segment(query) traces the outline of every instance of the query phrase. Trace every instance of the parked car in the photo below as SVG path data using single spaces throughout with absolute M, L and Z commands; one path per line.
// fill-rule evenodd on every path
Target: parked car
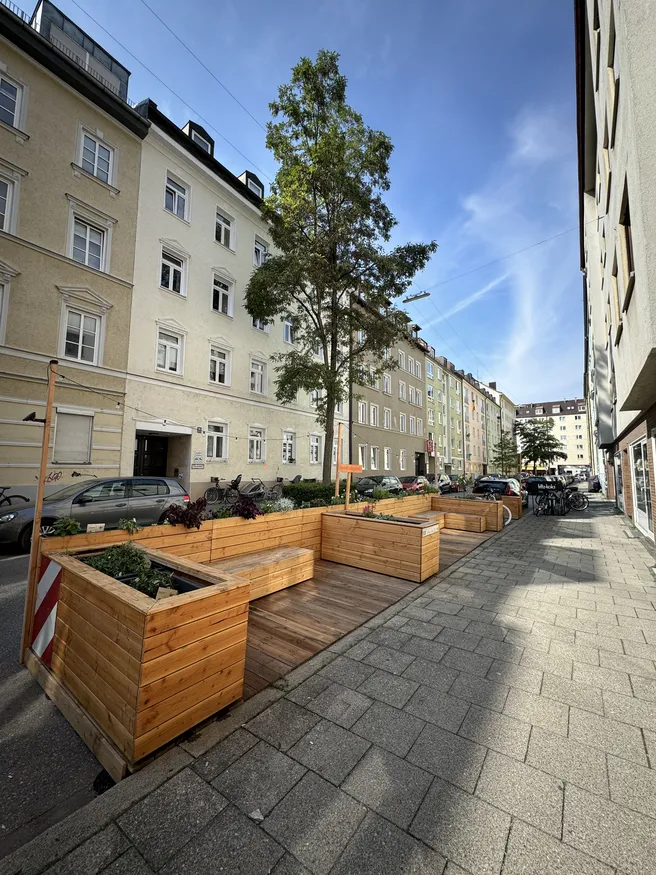
M 528 492 L 520 484 L 516 478 L 504 478 L 499 476 L 482 478 L 475 483 L 473 490 L 474 494 L 494 493 L 499 495 L 518 496 L 522 496 L 522 503 L 525 507 L 528 503 Z
M 391 475 L 375 475 L 362 478 L 357 481 L 355 485 L 355 490 L 358 495 L 365 497 L 372 497 L 374 489 L 383 489 L 395 495 L 403 494 L 404 489 L 398 477 Z
M 466 487 L 461 484 L 458 475 L 452 474 L 448 475 L 450 483 L 450 487 L 447 489 L 441 491 L 455 493 L 462 492 L 466 492 Z
M 190 498 L 177 479 L 164 477 L 125 477 L 81 481 L 71 484 L 47 496 L 44 500 L 40 532 L 42 536 L 53 535 L 56 518 L 71 517 L 77 521 L 84 530 L 89 523 L 104 523 L 106 529 L 116 528 L 121 518 L 135 519 L 140 526 L 150 525 L 162 522 L 171 504 L 189 503 Z M 0 544 L 16 544 L 22 551 L 29 552 L 34 518 L 34 502 L 25 505 L 13 506 L 6 512 L 0 514 Z
M 407 492 L 416 493 L 421 493 L 427 491 L 425 490 L 431 486 L 428 480 L 425 476 L 421 475 L 415 476 L 409 475 L 399 478 L 404 490 Z
M 451 492 L 451 488 L 452 484 L 449 475 L 443 473 L 438 475 L 437 476 L 436 486 L 440 491 L 442 493 Z

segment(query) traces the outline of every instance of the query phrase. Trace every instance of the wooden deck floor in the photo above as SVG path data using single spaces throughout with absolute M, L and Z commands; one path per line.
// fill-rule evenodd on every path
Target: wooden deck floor
M 250 605 L 245 676 L 244 698 L 248 698 L 400 599 L 416 587 L 417 583 L 324 561 L 316 561 L 313 579 L 253 601 Z M 440 547 L 440 572 L 448 567 L 488 538 L 492 533 L 470 533 L 442 530 Z

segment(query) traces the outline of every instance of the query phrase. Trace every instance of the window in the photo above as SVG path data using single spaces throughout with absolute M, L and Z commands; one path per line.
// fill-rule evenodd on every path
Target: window
M 405 382 L 401 381 L 399 381 L 399 399 L 403 401 L 407 400 L 406 399 L 406 386 Z
M 165 209 L 175 215 L 179 218 L 185 220 L 187 219 L 188 191 L 187 187 L 178 182 L 169 175 L 167 177 L 165 191 Z
M 86 132 L 83 132 L 82 139 L 82 147 L 80 165 L 86 172 L 96 177 L 103 182 L 110 184 L 112 179 L 113 150 L 106 145 L 100 140 Z
M 247 185 L 250 190 L 260 197 L 264 196 L 263 193 L 262 187 L 249 178 Z
M 453 397 L 450 397 L 449 400 L 449 405 L 452 410 L 454 407 L 454 402 Z
M 364 330 L 359 328 L 356 334 L 356 338 L 358 345 L 362 346 L 365 343 L 366 339 L 366 334 Z
M 576 414 L 574 417 L 575 420 L 580 421 L 582 419 L 581 415 Z
M 391 470 L 392 454 L 391 448 L 385 446 L 384 451 L 384 470 L 388 471 Z
M 22 89 L 3 75 L 0 75 L 0 121 L 14 127 L 19 127 L 20 107 L 20 102 L 22 93 Z
M 560 428 L 561 431 L 566 431 L 566 425 L 561 425 Z
M 251 426 L 248 432 L 248 462 L 261 462 L 265 461 L 266 455 L 266 431 L 264 428 Z
M 358 423 L 362 424 L 366 424 L 367 418 L 367 406 L 366 402 L 362 401 L 358 401 Z
M 257 330 L 268 333 L 269 329 L 269 324 L 263 320 L 252 317 L 252 327 Z
M 406 364 L 405 363 L 405 352 L 401 350 L 399 350 L 398 359 L 399 368 L 404 369 L 405 369 Z
M 406 471 L 406 463 L 407 455 L 405 449 L 401 449 L 399 455 L 399 466 L 401 471 Z
M 415 402 L 415 390 L 413 386 L 409 386 L 408 393 L 408 399 L 410 404 L 414 404 Z
M 456 394 L 460 394 L 461 392 L 461 385 L 458 381 L 458 383 L 456 383 Z
M 74 218 L 73 236 L 72 259 L 97 270 L 103 270 L 105 242 L 105 231 L 92 225 L 82 219 Z
M 442 369 L 438 367 L 437 372 L 437 377 L 438 381 L 443 381 L 443 374 Z
M 416 377 L 421 380 L 422 374 L 422 368 L 421 364 L 418 360 L 416 363 Z
M 579 411 L 581 412 L 585 412 L 585 405 L 579 405 L 578 408 Z
M 0 177 L 0 230 L 9 231 L 14 187 L 12 182 L 4 178 Z
M 181 295 L 185 295 L 183 279 L 184 269 L 184 260 L 165 249 L 162 249 L 161 259 L 160 282 L 160 287 Z
M 384 414 L 383 427 L 389 430 L 392 426 L 392 413 L 390 408 L 384 408 Z
M 230 385 L 231 356 L 230 352 L 215 345 L 211 345 L 210 350 L 209 381 L 215 383 L 222 385 Z
M 580 431 L 582 430 L 582 426 L 580 425 L 576 425 L 575 428 L 576 431 Z
M 430 408 L 428 410 L 428 421 L 429 425 L 434 425 L 435 423 L 435 413 L 434 409 Z
M 434 387 L 432 386 L 427 386 L 427 400 L 430 402 L 434 402 Z
M 577 459 L 582 460 L 584 458 L 583 454 L 577 454 Z
M 214 274 L 213 280 L 212 299 L 212 309 L 216 312 L 229 317 L 233 317 L 234 299 L 234 285 Z
M 310 437 L 310 464 L 319 464 L 321 457 L 321 435 L 311 434 Z
M 282 438 L 282 463 L 287 464 L 295 462 L 295 433 L 290 431 L 284 431 Z
M 560 413 L 561 409 L 560 405 L 556 406 L 553 406 L 552 409 L 552 413 Z
M 423 436 L 423 419 L 421 418 L 417 418 L 417 423 L 416 421 L 417 429 L 417 435 L 419 436 Z
M 228 428 L 227 424 L 221 423 L 208 423 L 207 431 L 206 450 L 206 455 L 207 459 L 218 460 L 227 460 L 228 440 L 227 442 Z
M 386 373 L 387 374 L 383 374 L 382 390 L 384 394 L 392 394 L 392 386 L 391 375 Z
M 376 371 L 374 367 L 370 365 L 370 383 L 373 388 L 377 390 L 380 389 L 380 378 L 376 375 Z
M 409 419 L 409 432 L 412 436 L 416 434 L 416 419 L 414 416 L 410 416 Z
M 576 447 L 577 450 L 583 450 L 583 444 L 577 444 Z
M 233 249 L 233 220 L 224 213 L 217 210 L 216 213 L 215 236 L 215 241 L 229 249 Z
M 196 131 L 192 129 L 191 134 L 191 139 L 197 144 L 206 152 L 210 154 L 212 153 L 212 148 L 211 143 Z
M 372 445 L 371 450 L 371 470 L 378 470 L 379 464 L 379 448 Z
M 250 391 L 262 395 L 266 394 L 266 366 L 264 362 L 255 359 L 251 359 L 250 366 Z
M 627 310 L 630 302 L 635 280 L 635 265 L 632 236 L 632 228 L 628 196 L 628 189 L 626 183 L 625 185 L 619 222 L 620 224 L 620 238 L 623 257 L 624 279 L 624 290 L 622 308 L 623 312 Z
M 358 452 L 359 464 L 363 469 L 366 468 L 366 457 L 367 445 L 358 445 Z
M 559 416 L 559 420 L 560 422 L 564 422 L 566 418 L 565 416 Z
M 423 405 L 423 394 L 421 390 L 417 389 L 416 392 L 416 403 L 419 407 Z
M 544 413 L 544 409 L 541 407 L 536 407 L 535 410 L 535 414 L 538 415 L 543 415 Z
M 254 265 L 257 267 L 261 266 L 266 260 L 268 256 L 268 247 L 264 242 L 256 238 L 254 245 Z
M 434 370 L 433 363 L 427 360 L 426 365 L 426 372 L 427 378 L 432 379 L 433 379 L 434 375 Z
M 403 433 L 407 432 L 406 431 L 406 414 L 404 413 L 400 413 L 399 416 L 399 431 Z
M 66 358 L 72 359 L 96 365 L 98 359 L 100 324 L 99 318 L 77 310 L 67 309 L 66 314 L 66 330 L 64 352 Z
M 182 357 L 181 353 L 182 341 L 181 337 L 161 329 L 158 332 L 157 359 L 157 369 L 167 371 L 173 373 L 182 373 Z
M 374 427 L 378 427 L 378 405 L 370 404 L 370 425 Z
M 450 373 L 449 376 L 449 387 L 453 387 L 453 377 Z
M 89 464 L 91 460 L 91 446 L 94 415 L 63 412 L 58 409 L 56 419 L 53 458 L 53 462 L 65 464 Z
M 164 481 L 155 479 L 137 479 L 132 481 L 132 493 L 133 497 L 143 497 L 147 498 L 160 495 L 169 495 L 170 491 L 168 486 Z
M 415 374 L 415 362 L 413 358 L 409 356 L 408 359 L 408 373 L 414 376 Z
M 458 434 L 462 433 L 462 423 L 459 419 L 457 422 L 457 430 Z
M 310 396 L 310 405 L 316 408 L 317 407 L 322 396 L 322 390 L 315 389 L 311 391 Z
M 9 291 L 9 284 L 0 282 L 0 345 L 3 345 L 5 341 L 7 314 Z
M 284 342 L 290 344 L 295 344 L 295 331 L 294 326 L 292 322 L 287 319 L 284 324 Z

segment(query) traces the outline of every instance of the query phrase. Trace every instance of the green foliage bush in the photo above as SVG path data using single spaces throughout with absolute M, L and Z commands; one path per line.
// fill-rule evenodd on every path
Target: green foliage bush
M 118 521 L 118 529 L 124 530 L 130 534 L 134 534 L 140 531 L 141 527 L 137 524 L 136 519 L 123 518 Z
M 228 507 L 222 507 L 210 511 L 211 519 L 220 519 L 233 518 L 232 510 Z
M 302 506 L 303 503 L 312 501 L 316 499 L 322 499 L 329 503 L 334 495 L 335 486 L 334 482 L 327 484 L 320 482 L 301 481 L 298 483 L 283 484 L 283 496 L 292 499 L 297 506 Z M 340 492 L 343 494 L 345 490 L 345 480 L 340 486 Z
M 378 501 L 386 499 L 396 497 L 390 491 L 383 488 L 375 487 L 372 493 L 372 497 L 374 501 Z
M 128 575 L 137 575 L 134 579 L 121 581 L 154 599 L 160 586 L 172 587 L 172 572 L 151 568 L 150 561 L 143 551 L 130 542 L 108 548 L 100 554 L 81 560 L 91 567 L 118 580 Z
M 55 536 L 68 536 L 78 534 L 81 530 L 81 526 L 76 520 L 70 517 L 61 517 L 56 520 L 53 525 Z

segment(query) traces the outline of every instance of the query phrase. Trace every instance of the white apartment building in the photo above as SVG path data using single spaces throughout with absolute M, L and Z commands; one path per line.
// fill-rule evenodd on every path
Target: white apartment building
M 587 409 L 585 399 L 571 399 L 562 401 L 533 403 L 521 405 L 516 408 L 516 420 L 518 424 L 533 419 L 553 419 L 552 434 L 561 442 L 562 452 L 567 454 L 566 459 L 560 459 L 549 469 L 560 472 L 567 470 L 582 471 L 590 468 L 591 463 Z
M 272 482 L 278 477 L 321 477 L 324 435 L 317 423 L 311 397 L 300 392 L 297 403 L 284 407 L 275 400 L 275 374 L 271 354 L 289 349 L 294 340 L 291 326 L 278 322 L 268 325 L 255 323 L 244 309 L 244 293 L 253 269 L 266 258 L 271 243 L 258 206 L 264 193 L 262 182 L 250 171 L 237 178 L 213 157 L 214 142 L 206 130 L 191 121 L 180 130 L 152 101 L 144 101 L 137 109 L 151 123 L 142 153 L 131 334 L 120 473 L 177 476 L 194 497 L 204 492 L 213 476 L 229 480 L 240 474 Z

